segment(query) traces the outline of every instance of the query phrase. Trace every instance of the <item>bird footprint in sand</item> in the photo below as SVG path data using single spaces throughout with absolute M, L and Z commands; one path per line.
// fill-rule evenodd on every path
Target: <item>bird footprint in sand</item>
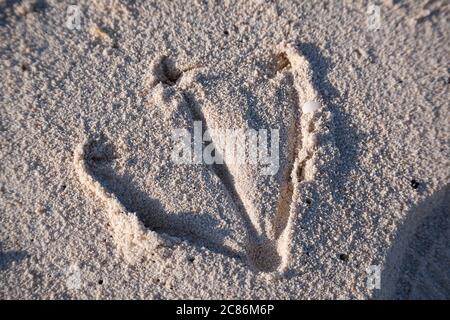
M 146 256 L 159 245 L 183 242 L 231 257 L 245 260 L 252 269 L 265 272 L 282 272 L 288 269 L 293 220 L 298 207 L 299 190 L 316 176 L 317 164 L 317 150 L 324 135 L 329 133 L 330 116 L 312 84 L 312 72 L 308 62 L 294 45 L 282 45 L 272 58 L 264 75 L 256 76 L 254 81 L 231 74 L 222 73 L 218 77 L 202 66 L 182 68 L 167 56 L 160 56 L 152 62 L 149 76 L 145 82 L 149 89 L 147 108 L 136 128 L 148 128 L 148 130 L 129 130 L 129 136 L 116 139 L 99 136 L 86 139 L 75 152 L 74 162 L 80 181 L 106 205 L 113 237 L 118 247 L 130 262 Z M 267 137 L 269 146 L 279 145 L 265 156 L 276 157 L 277 162 L 255 163 L 227 161 L 227 156 L 217 163 L 174 163 L 173 158 L 174 149 L 173 129 L 181 129 L 193 136 L 216 130 L 235 129 L 277 132 Z M 222 158 L 220 152 L 227 149 L 226 142 L 219 135 L 210 133 L 209 138 L 216 159 Z M 199 148 L 206 147 L 202 141 Z

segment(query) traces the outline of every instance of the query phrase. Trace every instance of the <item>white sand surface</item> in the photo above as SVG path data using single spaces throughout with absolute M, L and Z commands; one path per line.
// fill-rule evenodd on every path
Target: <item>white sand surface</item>
M 49 1 L 22 1 L 0 0 L 0 299 L 181 299 L 309 299 L 450 298 L 450 122 L 449 102 L 450 6 L 447 1 L 373 1 L 380 13 L 376 21 L 368 1 Z M 172 159 L 174 129 L 182 128 L 193 134 L 197 122 L 205 129 L 279 129 L 279 162 L 274 174 L 264 174 L 268 165 L 242 163 L 209 164 L 201 163 L 177 164 Z M 380 271 L 380 289 L 369 285 L 373 275 L 367 268 Z M 78 25 L 68 24 L 75 11 L 73 4 L 81 15 Z M 225 147 L 224 141 L 212 136 L 214 146 Z

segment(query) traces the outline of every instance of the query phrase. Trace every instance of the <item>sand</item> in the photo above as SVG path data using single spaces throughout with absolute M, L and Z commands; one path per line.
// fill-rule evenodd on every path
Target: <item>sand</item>
M 449 5 L 444 1 L 398 1 L 370 2 L 180 1 L 92 1 L 62 2 L 48 1 L 0 1 L 0 144 L 0 298 L 5 299 L 400 299 L 450 299 L 449 74 Z M 277 163 L 236 163 L 227 158 L 223 164 L 173 162 L 173 131 L 180 128 L 194 136 L 199 132 L 219 130 L 277 130 L 279 143 Z M 219 133 L 210 137 L 215 148 L 227 148 Z M 74 12 L 81 12 L 80 20 L 72 19 Z

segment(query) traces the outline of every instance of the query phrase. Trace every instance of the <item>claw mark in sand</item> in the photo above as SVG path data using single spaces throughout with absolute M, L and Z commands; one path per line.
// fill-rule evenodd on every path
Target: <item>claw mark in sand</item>
M 139 222 L 138 218 L 135 214 L 131 213 L 123 206 L 115 195 L 107 190 L 95 177 L 88 163 L 89 159 L 101 162 L 109 161 L 113 159 L 112 148 L 109 147 L 100 149 L 93 147 L 96 141 L 91 139 L 87 139 L 74 150 L 74 167 L 81 183 L 107 206 L 106 213 L 109 219 L 113 237 L 119 249 L 129 261 L 133 261 L 147 254 L 150 254 L 157 247 L 162 245 L 164 241 L 158 233 L 146 230 L 143 224 Z
M 314 164 L 315 160 L 314 155 L 314 150 L 317 146 L 318 140 L 315 125 L 316 120 L 327 115 L 323 108 L 314 113 L 306 112 L 300 108 L 307 102 L 313 101 L 321 105 L 324 105 L 313 85 L 312 70 L 308 62 L 295 46 L 291 45 L 287 45 L 279 55 L 284 62 L 283 65 L 291 74 L 294 87 L 294 94 L 296 103 L 293 104 L 294 119 L 292 124 L 289 129 L 288 145 L 288 155 L 289 163 L 286 167 L 284 174 L 284 178 L 281 187 L 277 210 L 274 217 L 272 233 L 270 237 L 272 243 L 272 247 L 276 248 L 281 258 L 279 265 L 272 265 L 272 272 L 276 269 L 280 272 L 285 271 L 288 267 L 290 251 L 289 250 L 293 221 L 296 215 L 298 194 L 301 187 L 304 183 L 314 179 L 315 171 Z
M 190 243 L 199 247 L 203 246 L 214 252 L 234 258 L 240 258 L 239 253 L 225 245 L 204 237 L 193 230 L 192 226 L 185 222 L 181 224 L 165 212 L 158 201 L 147 196 L 131 186 L 114 171 L 113 162 L 116 157 L 116 153 L 112 145 L 103 138 L 88 138 L 74 151 L 74 166 L 80 180 L 87 189 L 92 192 L 106 205 L 109 222 L 114 240 L 129 261 L 133 262 L 149 254 L 157 247 L 163 247 L 182 240 L 186 240 Z

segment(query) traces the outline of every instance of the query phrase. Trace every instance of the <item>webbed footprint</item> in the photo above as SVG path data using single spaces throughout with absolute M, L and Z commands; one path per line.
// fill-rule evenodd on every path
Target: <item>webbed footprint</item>
M 174 61 L 162 55 L 152 62 L 150 75 L 145 82 L 148 87 L 148 106 L 135 130 L 128 130 L 125 146 L 120 153 L 111 146 L 111 142 L 121 139 L 88 139 L 75 154 L 75 164 L 81 181 L 107 204 L 114 237 L 125 255 L 131 260 L 149 253 L 159 243 L 173 239 L 185 240 L 192 245 L 203 246 L 213 251 L 232 257 L 245 257 L 248 264 L 254 269 L 265 272 L 284 271 L 288 266 L 291 232 L 291 222 L 297 211 L 298 190 L 307 182 L 314 179 L 316 167 L 315 151 L 322 128 L 330 118 L 325 108 L 311 114 L 302 113 L 301 105 L 308 101 L 322 103 L 312 84 L 311 71 L 308 63 L 294 45 L 281 46 L 275 55 L 268 59 L 268 67 L 252 79 L 245 76 L 252 73 L 252 64 L 232 70 L 217 70 L 216 75 L 207 68 L 196 69 L 192 66 L 178 67 Z M 173 161 L 173 129 L 183 129 L 194 136 L 197 124 L 202 126 L 202 135 L 208 130 L 211 143 L 215 148 L 215 156 L 224 156 L 222 162 L 210 164 L 202 162 L 177 163 Z M 245 140 L 244 145 L 266 146 L 257 150 L 257 162 L 230 161 L 226 154 L 227 144 L 220 134 L 211 133 L 214 129 L 223 134 L 222 129 L 238 132 L 248 131 L 257 133 L 257 140 Z

